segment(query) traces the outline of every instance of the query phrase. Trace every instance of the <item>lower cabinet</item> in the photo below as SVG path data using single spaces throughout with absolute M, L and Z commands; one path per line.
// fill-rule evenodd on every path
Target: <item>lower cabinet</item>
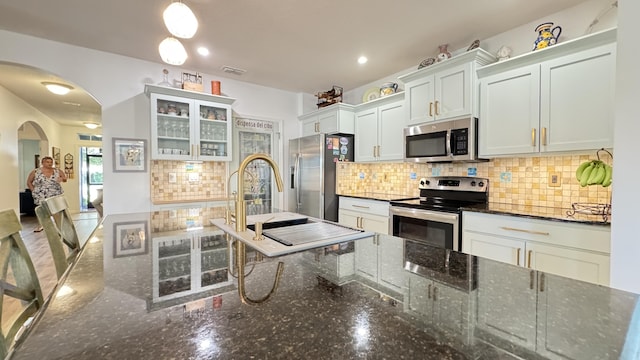
M 463 212 L 463 252 L 473 255 L 588 282 L 604 285 L 609 285 L 610 251 L 610 229 L 606 226 L 578 224 L 472 212 Z
M 519 349 L 512 345 L 537 353 L 548 359 L 618 359 L 626 336 L 626 326 L 635 306 L 635 298 L 631 294 L 608 288 L 527 269 L 516 271 L 509 265 L 485 259 L 478 258 L 478 311 L 477 328 L 481 330 L 480 337 L 485 333 L 505 340 L 510 350 L 517 353 Z
M 407 293 L 405 296 L 405 310 L 413 314 L 418 316 L 428 324 L 434 327 L 439 331 L 454 335 L 458 338 L 469 339 L 474 322 L 473 319 L 473 304 L 469 293 L 446 285 L 437 281 L 418 275 L 411 273 L 405 272 L 408 280 Z
M 323 248 L 312 251 L 305 251 L 302 255 L 306 262 L 315 273 L 337 285 L 341 285 L 349 281 L 353 280 L 355 268 L 355 256 L 352 248 L 344 252 L 340 251 L 336 252 L 329 250 L 331 248 Z M 344 245 L 353 247 L 353 243 L 344 243 Z M 341 243 L 339 246 L 344 246 Z
M 153 301 L 156 302 L 184 296 L 210 289 L 232 284 L 232 282 L 228 274 L 229 263 L 227 242 L 222 231 L 218 230 L 185 235 L 184 234 L 176 235 L 157 236 L 152 239 L 153 247 Z

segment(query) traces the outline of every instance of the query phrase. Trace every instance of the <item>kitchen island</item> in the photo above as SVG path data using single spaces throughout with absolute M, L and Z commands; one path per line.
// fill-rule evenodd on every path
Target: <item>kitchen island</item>
M 509 359 L 513 358 L 636 359 L 639 318 L 632 316 L 638 300 L 637 295 L 463 254 L 465 281 L 460 281 L 460 271 L 440 249 L 423 248 L 426 269 L 419 274 L 405 270 L 405 295 L 402 303 L 364 285 L 352 274 L 345 282 L 330 281 L 322 274 L 335 263 L 328 259 L 348 259 L 354 250 L 353 241 L 272 258 L 248 250 L 245 282 L 248 295 L 259 298 L 270 292 L 277 262 L 284 262 L 284 271 L 277 291 L 267 302 L 256 305 L 244 305 L 239 299 L 233 267 L 233 247 L 221 230 L 210 225 L 210 220 L 223 217 L 225 208 L 197 208 L 107 216 L 93 238 L 87 242 L 73 268 L 56 288 L 50 302 L 19 342 L 11 359 L 355 359 Z M 388 235 L 374 234 L 389 241 L 405 241 Z M 354 266 L 348 261 L 338 261 L 341 266 Z M 455 274 L 456 282 L 448 281 Z

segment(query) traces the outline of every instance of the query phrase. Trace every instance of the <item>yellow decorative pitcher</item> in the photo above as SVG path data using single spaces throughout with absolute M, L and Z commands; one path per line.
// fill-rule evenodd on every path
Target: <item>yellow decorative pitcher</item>
M 539 34 L 534 44 L 534 51 L 540 49 L 556 44 L 558 40 L 562 30 L 560 26 L 553 27 L 554 23 L 552 22 L 549 22 L 538 25 L 535 30 Z

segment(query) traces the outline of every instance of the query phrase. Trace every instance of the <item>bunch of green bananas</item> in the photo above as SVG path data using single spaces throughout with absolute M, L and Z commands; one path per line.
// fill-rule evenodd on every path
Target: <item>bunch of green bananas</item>
M 604 187 L 610 186 L 612 182 L 612 167 L 609 165 L 599 160 L 591 160 L 581 164 L 576 171 L 576 178 L 582 187 L 589 185 L 601 185 Z

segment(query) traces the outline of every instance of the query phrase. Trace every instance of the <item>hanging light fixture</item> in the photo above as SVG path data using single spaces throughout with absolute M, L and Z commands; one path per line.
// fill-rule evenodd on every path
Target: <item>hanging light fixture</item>
M 173 37 L 168 37 L 162 41 L 159 46 L 159 52 L 162 59 L 165 63 L 173 65 L 182 65 L 186 60 L 188 56 L 186 51 L 184 47 L 179 40 Z
M 176 37 L 188 39 L 194 36 L 198 28 L 198 21 L 191 9 L 186 5 L 180 1 L 171 3 L 165 10 L 163 14 L 163 18 L 166 26 L 170 33 Z
M 83 125 L 89 129 L 97 129 L 100 125 L 98 123 L 92 122 L 84 122 Z

